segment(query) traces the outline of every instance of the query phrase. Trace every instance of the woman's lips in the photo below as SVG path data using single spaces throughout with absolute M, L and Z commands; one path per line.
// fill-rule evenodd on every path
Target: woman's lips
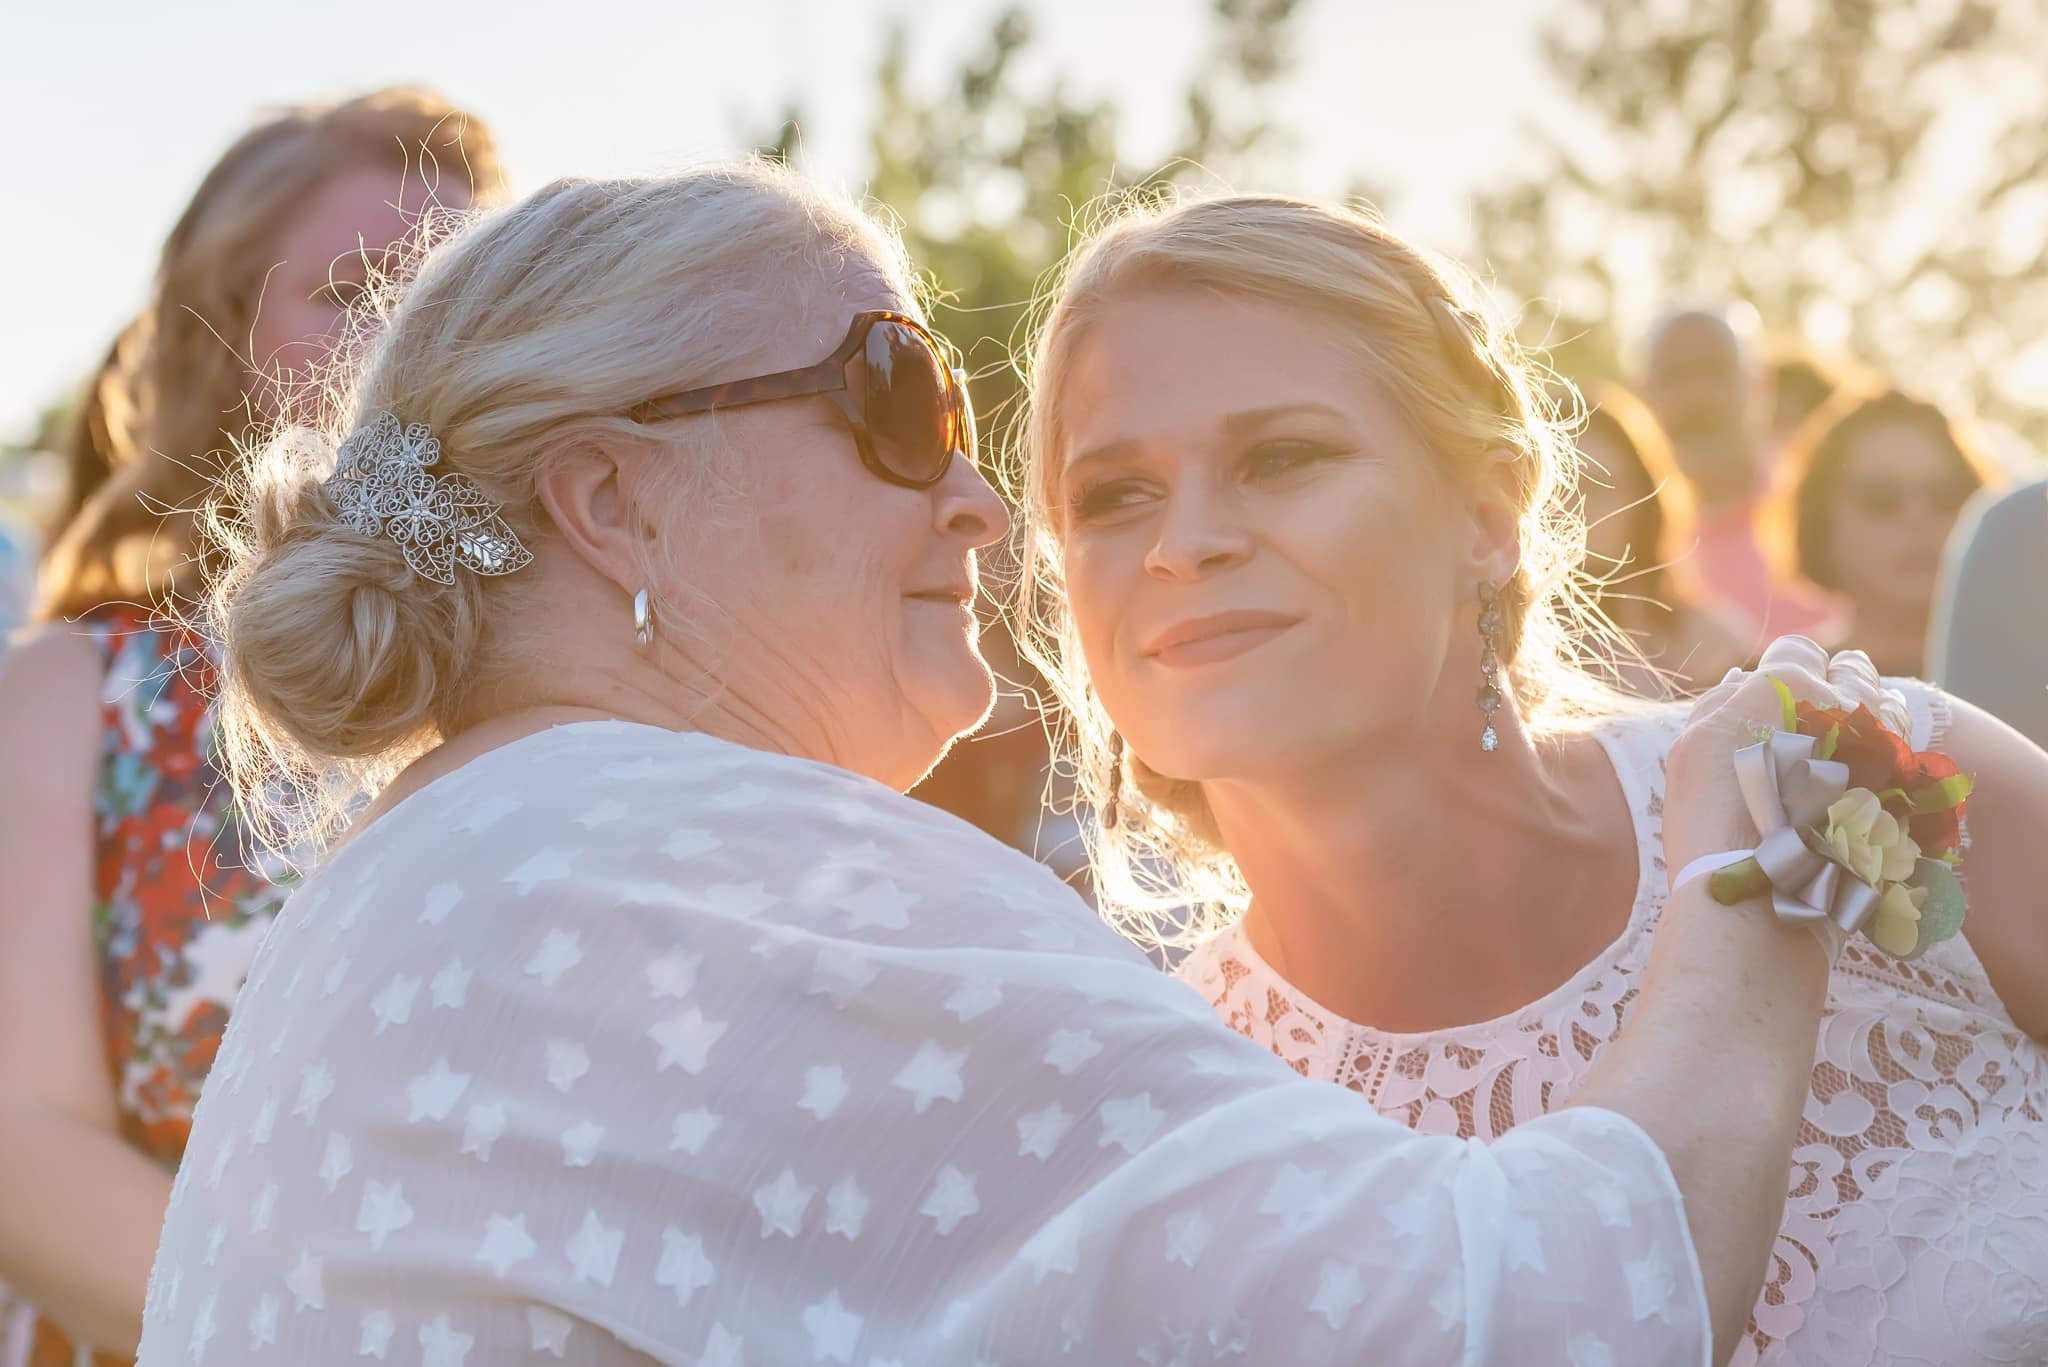
M 1275 612 L 1239 610 L 1212 614 L 1174 624 L 1154 637 L 1142 652 L 1148 658 L 1170 668 L 1186 668 L 1225 661 L 1252 651 L 1298 624 L 1299 618 Z

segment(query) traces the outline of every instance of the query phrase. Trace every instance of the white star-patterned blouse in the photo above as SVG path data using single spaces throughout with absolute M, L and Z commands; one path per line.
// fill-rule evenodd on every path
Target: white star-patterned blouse
M 412 795 L 341 848 L 289 902 L 262 949 L 199 1107 L 150 1286 L 141 1358 L 146 1367 L 383 1362 L 453 1367 L 520 1362 L 700 1364 L 1381 1363 L 1705 1363 L 1710 1343 L 1705 1300 L 1678 1192 L 1659 1150 L 1625 1118 L 1587 1107 L 1534 1119 L 1491 1143 L 1413 1134 L 1354 1093 L 1308 1080 L 1217 1021 L 1203 1000 L 1120 940 L 1048 871 L 956 820 L 839 769 L 655 728 L 600 722 L 558 728 L 506 745 Z

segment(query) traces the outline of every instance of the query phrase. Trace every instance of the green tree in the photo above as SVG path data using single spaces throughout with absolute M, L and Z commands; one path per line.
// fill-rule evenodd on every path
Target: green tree
M 1010 363 L 1033 290 L 1068 251 L 1077 215 L 1105 194 L 1135 192 L 1214 175 L 1228 179 L 1249 169 L 1285 144 L 1267 113 L 1272 89 L 1290 68 L 1290 41 L 1301 0 L 1205 0 L 1211 24 L 1210 42 L 1183 95 L 1183 130 L 1167 155 L 1143 162 L 1119 141 L 1115 107 L 1108 99 L 1078 94 L 1062 82 L 1033 89 L 1018 74 L 1034 38 L 1029 8 L 1016 4 L 997 16 L 985 45 L 934 91 L 917 90 L 910 76 L 910 29 L 901 22 L 890 29 L 877 75 L 878 102 L 869 134 L 868 195 L 898 215 L 913 258 L 941 291 L 933 320 L 965 352 L 985 430 L 995 439 L 1011 414 L 1019 385 Z M 797 158 L 803 110 L 793 105 L 775 136 L 761 141 L 763 152 L 787 160 Z
M 1565 0 L 1543 36 L 1548 69 L 1571 98 L 1519 179 L 1483 199 L 1477 216 L 1486 265 L 1515 297 L 1534 301 L 1527 322 L 1584 369 L 1613 372 L 1621 352 L 1614 321 L 1635 327 L 1672 302 L 1747 299 L 1771 328 L 1845 337 L 1849 346 L 1913 386 L 1960 398 L 2039 437 L 2048 428 L 2048 212 L 2048 83 L 2041 80 L 2048 10 L 2034 0 L 1723 0 Z

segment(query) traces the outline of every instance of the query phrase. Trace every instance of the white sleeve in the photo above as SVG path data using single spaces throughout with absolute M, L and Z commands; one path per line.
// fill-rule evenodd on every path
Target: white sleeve
M 1393 1367 L 1706 1362 L 1711 1334 L 1680 1194 L 1657 1147 L 1618 1115 L 1573 1108 L 1523 1126 L 1493 1145 L 1411 1134 L 1349 1091 L 1308 1081 L 1217 1022 L 1199 998 L 1116 938 L 1050 874 L 939 813 L 783 762 L 662 781 L 592 758 L 545 767 L 531 746 L 516 790 L 539 795 L 526 808 L 480 784 L 472 809 L 414 808 L 410 833 L 345 851 L 281 917 L 272 954 L 239 1003 L 173 1197 L 147 1313 L 144 1362 L 233 1362 L 353 1360 L 359 1345 L 426 1348 L 436 1364 L 531 1360 L 728 1364 L 1374 1363 Z M 584 815 L 606 838 L 565 844 L 563 813 Z
M 1573 1108 L 1535 1121 L 1494 1144 L 1417 1135 L 1373 1113 L 1355 1095 L 1264 1066 L 1270 1055 L 1225 1058 L 1200 1049 L 1190 1069 L 1173 1078 L 1166 1067 L 1134 1098 L 1114 1084 L 1089 1098 L 1090 1073 L 1061 1093 L 1085 1101 L 1073 1174 L 1048 1173 L 1057 1187 L 1084 1186 L 1085 1196 L 1043 1216 L 1020 1209 L 1019 1221 L 1038 1224 L 1007 1271 L 984 1290 L 992 1314 L 985 1340 L 1003 1342 L 1036 1330 L 1042 1361 L 1090 1344 L 1090 1360 L 1172 1361 L 1194 1343 L 1198 1362 L 1231 1346 L 1253 1361 L 1453 1364 L 1707 1362 L 1710 1338 L 1704 1291 L 1677 1188 L 1659 1150 L 1632 1122 L 1608 1112 Z M 1148 1141 L 1125 1153 L 1117 1136 L 1154 1123 Z

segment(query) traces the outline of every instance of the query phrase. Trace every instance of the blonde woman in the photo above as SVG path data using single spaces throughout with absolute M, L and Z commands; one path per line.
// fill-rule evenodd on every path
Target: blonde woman
M 90 1344 L 104 1362 L 131 1357 L 140 1331 L 144 1284 L 171 1184 L 238 985 L 283 894 L 267 880 L 214 762 L 205 647 L 157 610 L 168 597 L 196 594 L 203 576 L 194 525 L 225 451 L 258 427 L 336 342 L 350 297 L 435 207 L 458 211 L 495 192 L 499 176 L 489 132 L 435 96 L 392 89 L 335 106 L 298 108 L 249 131 L 214 166 L 168 237 L 150 300 L 94 377 L 73 444 L 74 491 L 83 500 L 44 563 L 40 628 L 7 658 L 0 688 L 0 1016 L 0 1168 L 8 1177 L 0 1212 L 0 1274 L 41 1306 L 32 1363 L 69 1365 Z
M 1228 1024 L 1308 1077 L 1339 1083 L 1419 1132 L 1500 1142 L 1572 1102 L 1631 1039 L 1670 936 L 1696 914 L 1666 883 L 1690 858 L 1672 846 L 1677 711 L 1613 697 L 1583 673 L 1572 593 L 1580 531 L 1569 511 L 1575 454 L 1527 361 L 1451 271 L 1359 214 L 1285 199 L 1236 197 L 1128 216 L 1084 245 L 1047 313 L 1035 358 L 1028 444 L 1027 624 L 1073 718 L 1074 762 L 1098 799 L 1097 886 L 1127 929 L 1195 946 L 1179 970 Z M 2048 756 L 1978 710 L 1914 682 L 1881 694 L 1867 660 L 1841 658 L 1830 681 L 1975 772 L 1968 932 L 1903 965 L 1858 940 L 1840 951 L 1799 1124 L 1767 1280 L 1735 1360 L 1812 1363 L 2022 1361 L 2048 1348 L 2047 951 L 2039 892 L 2047 884 Z M 1796 639 L 1765 654 L 1766 669 L 1824 657 Z M 1666 1075 L 1674 1093 L 1710 1083 L 1712 1068 Z M 1202 908 L 1191 929 L 1155 907 Z
M 227 653 L 223 718 L 242 796 L 292 831 L 336 829 L 335 795 L 369 785 L 379 796 L 283 911 L 238 1006 L 171 1202 L 147 1311 L 143 1362 L 583 1363 L 1525 1362 L 1531 1343 L 1592 1360 L 1699 1363 L 1750 1301 L 1826 971 L 1819 951 L 1758 912 L 1694 905 L 1673 929 L 1631 1036 L 1566 1109 L 1490 1146 L 1415 1136 L 1231 1034 L 1038 864 L 903 794 L 991 707 L 992 679 L 977 647 L 976 550 L 1004 536 L 1008 517 L 975 465 L 972 414 L 948 348 L 924 326 L 900 245 L 874 223 L 783 172 L 732 166 L 649 180 L 559 183 L 484 221 L 425 261 L 331 429 L 288 433 L 253 470 L 215 610 Z M 1719 698 L 1674 758 L 1670 839 L 1693 854 L 1726 847 L 1740 821 L 1726 756 L 1771 695 L 1760 682 Z M 1714 1074 L 1681 1093 L 1661 1082 L 1672 1069 Z M 1728 1121 L 1736 1096 L 1761 1097 L 1766 1114 Z

